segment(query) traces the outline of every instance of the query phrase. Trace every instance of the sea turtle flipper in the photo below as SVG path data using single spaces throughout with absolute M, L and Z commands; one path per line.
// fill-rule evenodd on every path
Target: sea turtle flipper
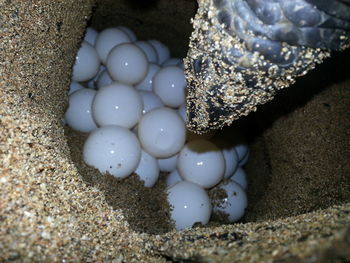
M 235 120 L 256 110 L 257 105 L 263 104 L 272 99 L 277 91 L 294 83 L 296 77 L 304 75 L 329 56 L 332 50 L 342 50 L 350 46 L 350 6 L 345 1 L 293 0 L 203 0 L 199 2 L 198 14 L 193 20 L 194 31 L 191 36 L 188 54 L 185 63 L 186 76 L 188 84 L 187 106 L 189 119 L 188 126 L 192 131 L 201 133 L 211 129 L 217 129 L 230 124 Z M 340 6 L 346 10 L 339 11 Z

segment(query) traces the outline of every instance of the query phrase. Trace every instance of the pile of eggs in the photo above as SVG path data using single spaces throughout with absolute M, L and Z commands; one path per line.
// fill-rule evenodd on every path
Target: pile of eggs
M 248 158 L 248 148 L 243 142 L 235 140 L 224 140 L 212 132 L 202 135 L 197 135 L 188 131 L 185 124 L 186 118 L 185 96 L 186 86 L 182 59 L 171 58 L 168 47 L 156 40 L 139 41 L 130 29 L 121 26 L 105 29 L 99 33 L 91 27 L 87 28 L 86 35 L 76 56 L 69 93 L 69 106 L 65 114 L 65 122 L 71 129 L 89 134 L 83 147 L 83 158 L 86 163 L 104 173 L 108 173 L 118 178 L 126 178 L 135 172 L 144 183 L 145 187 L 153 187 L 161 173 L 166 175 L 168 201 L 171 207 L 171 217 L 178 230 L 191 227 L 196 223 L 208 224 L 212 213 L 225 213 L 230 223 L 239 220 L 244 214 L 247 203 L 245 190 L 247 186 L 246 174 L 242 168 Z M 219 200 L 210 200 L 208 190 L 224 191 L 224 196 Z

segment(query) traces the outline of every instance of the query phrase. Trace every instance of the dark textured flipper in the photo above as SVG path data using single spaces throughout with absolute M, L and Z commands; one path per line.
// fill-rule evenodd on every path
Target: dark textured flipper
M 196 16 L 193 21 L 194 31 L 191 37 L 189 50 L 185 63 L 188 90 L 187 105 L 189 121 L 188 126 L 191 130 L 201 133 L 210 129 L 216 129 L 231 124 L 234 120 L 255 110 L 257 105 L 265 103 L 273 98 L 277 91 L 288 86 L 294 82 L 297 77 L 305 74 L 330 55 L 330 50 L 341 50 L 349 47 L 350 25 L 350 7 L 347 0 L 212 0 L 201 0 L 199 4 L 199 8 Z

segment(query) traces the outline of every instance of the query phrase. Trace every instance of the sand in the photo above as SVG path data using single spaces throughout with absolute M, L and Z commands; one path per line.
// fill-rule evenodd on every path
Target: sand
M 92 11 L 93 1 L 8 1 L 0 1 L 0 135 L 0 262 L 201 262 L 333 262 L 350 261 L 350 236 L 348 228 L 350 220 L 348 165 L 349 155 L 349 93 L 350 79 L 347 74 L 341 75 L 345 64 L 345 52 L 328 65 L 335 70 L 333 76 L 327 68 L 320 71 L 321 81 L 316 81 L 317 75 L 311 75 L 308 81 L 302 80 L 305 86 L 315 83 L 310 91 L 304 87 L 292 87 L 296 91 L 276 97 L 277 102 L 244 120 L 247 126 L 258 125 L 246 135 L 250 138 L 251 158 L 247 168 L 250 173 L 251 204 L 244 223 L 225 225 L 214 224 L 180 232 L 171 229 L 171 222 L 164 219 L 168 213 L 161 182 L 156 190 L 159 196 L 155 196 L 141 187 L 136 177 L 120 182 L 107 177 L 99 178 L 94 169 L 80 165 L 78 146 L 84 136 L 67 131 L 61 121 L 67 105 L 67 91 L 75 55 Z M 195 1 L 164 1 L 153 1 L 147 12 L 162 11 L 160 15 L 149 19 L 155 21 L 153 25 L 165 24 L 164 43 L 185 47 L 190 30 L 189 18 L 193 15 Z M 121 20 L 138 32 L 148 20 L 137 15 L 145 10 L 135 11 L 128 1 L 105 1 L 116 6 L 98 7 L 92 21 L 112 21 L 108 17 L 115 12 L 124 14 Z M 166 24 L 166 17 L 181 19 L 184 27 Z M 131 208 L 122 204 L 126 194 L 137 193 L 130 199 Z M 140 208 L 135 205 L 138 199 L 144 205 Z M 150 26 L 143 34 L 155 29 Z M 178 50 L 175 55 L 185 54 Z

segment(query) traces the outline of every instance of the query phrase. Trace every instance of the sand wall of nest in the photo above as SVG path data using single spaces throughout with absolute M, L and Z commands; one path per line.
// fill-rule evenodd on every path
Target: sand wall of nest
M 126 212 L 110 205 L 106 194 L 101 188 L 86 181 L 71 157 L 72 149 L 69 145 L 61 120 L 67 105 L 67 88 L 69 84 L 72 64 L 94 5 L 94 1 L 0 1 L 0 201 L 0 261 L 37 262 L 109 261 L 114 262 L 165 262 L 169 261 L 210 262 L 252 262 L 256 261 L 299 262 L 327 262 L 331 259 L 349 259 L 350 235 L 347 229 L 350 219 L 348 162 L 349 158 L 349 78 L 341 73 L 344 66 L 341 55 L 336 62 L 327 65 L 338 73 L 331 78 L 327 68 L 304 79 L 291 93 L 285 92 L 273 103 L 248 119 L 248 123 L 258 123 L 260 128 L 251 133 L 252 158 L 248 168 L 251 172 L 251 206 L 247 218 L 251 223 L 198 228 L 178 233 L 174 231 L 162 234 L 139 233 L 128 222 Z M 162 11 L 163 21 L 158 17 L 135 17 L 144 11 L 132 7 L 137 1 L 120 1 L 105 1 L 116 4 L 115 8 L 96 9 L 107 22 L 95 21 L 96 26 L 101 28 L 111 24 L 112 9 L 124 15 L 122 19 L 138 33 L 163 40 L 179 55 L 183 54 L 176 46 L 186 44 L 186 37 L 191 33 L 188 21 L 183 28 L 166 21 L 165 17 L 181 18 L 192 14 L 195 4 L 191 1 L 154 1 L 155 10 Z M 155 26 L 163 23 L 170 29 L 159 35 L 151 35 Z M 145 31 L 141 27 L 157 20 Z M 305 86 L 311 89 L 304 93 Z

